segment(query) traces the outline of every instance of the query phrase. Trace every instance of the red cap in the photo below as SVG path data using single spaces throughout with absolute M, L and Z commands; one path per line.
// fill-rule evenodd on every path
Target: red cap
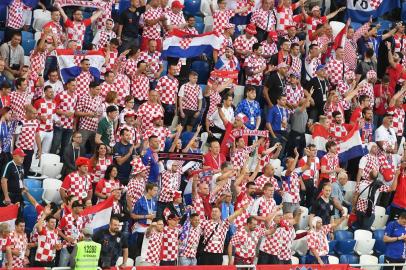
M 76 161 L 75 163 L 77 167 L 85 165 L 89 166 L 87 165 L 89 165 L 89 161 L 91 161 L 87 158 L 81 157 L 79 157 Z
M 180 1 L 174 1 L 173 3 L 172 1 L 171 7 L 174 8 L 178 8 L 183 9 L 184 8 L 184 4 L 183 6 Z
M 175 200 L 182 197 L 182 192 L 180 191 L 174 191 L 173 198 L 173 200 Z
M 278 36 L 276 31 L 271 31 L 268 33 L 268 37 L 272 38 L 272 40 L 277 41 L 278 40 Z
M 257 27 L 253 24 L 251 23 L 249 24 L 248 24 L 245 30 L 245 32 L 250 33 L 248 34 L 255 35 L 257 33 L 256 28 Z
M 22 149 L 20 148 L 18 148 L 13 151 L 13 155 L 19 156 L 21 157 L 25 157 L 26 155 Z

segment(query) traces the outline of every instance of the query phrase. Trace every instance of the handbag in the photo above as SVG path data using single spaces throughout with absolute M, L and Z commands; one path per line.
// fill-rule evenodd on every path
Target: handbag
M 201 236 L 199 240 L 199 243 L 197 248 L 196 257 L 200 257 L 204 252 L 204 250 L 207 245 L 213 236 L 214 234 L 217 230 L 219 226 L 219 224 L 217 224 L 215 228 L 211 233 L 209 237 L 206 239 L 205 240 L 204 235 Z

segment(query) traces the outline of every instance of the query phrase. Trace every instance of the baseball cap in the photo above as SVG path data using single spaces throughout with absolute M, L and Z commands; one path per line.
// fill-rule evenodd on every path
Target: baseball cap
M 22 149 L 20 148 L 18 148 L 13 151 L 13 155 L 19 156 L 21 157 L 25 157 L 26 155 Z
M 172 1 L 171 7 L 174 8 L 178 8 L 183 9 L 184 8 L 184 4 L 183 6 L 180 1 L 174 1 L 173 3 Z

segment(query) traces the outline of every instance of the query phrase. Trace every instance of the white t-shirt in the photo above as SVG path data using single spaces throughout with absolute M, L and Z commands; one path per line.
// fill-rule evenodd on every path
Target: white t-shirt
M 218 110 L 216 110 L 209 118 L 214 124 L 214 125 L 223 130 L 225 130 L 225 127 L 218 113 Z M 230 122 L 234 122 L 234 111 L 232 107 L 231 106 L 228 108 L 222 107 L 222 111 L 224 115 L 225 118 Z
M 58 93 L 60 93 L 64 91 L 64 88 L 62 82 L 59 80 L 54 83 L 53 83 L 48 80 L 44 83 L 44 87 L 50 85 L 53 89 L 55 97 Z
M 376 142 L 383 141 L 387 141 L 393 147 L 396 145 L 397 141 L 396 133 L 395 132 L 393 128 L 385 128 L 382 124 L 375 132 L 375 140 Z

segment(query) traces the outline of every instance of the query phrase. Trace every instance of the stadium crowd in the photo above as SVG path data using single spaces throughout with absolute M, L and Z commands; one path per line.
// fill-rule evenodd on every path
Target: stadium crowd
M 108 9 L 89 8 L 84 0 L 40 1 L 34 14 L 50 14 L 50 19 L 35 34 L 35 46 L 27 52 L 27 38 L 34 33 L 32 21 L 33 9 L 21 0 L 10 0 L 8 5 L 0 51 L 0 150 L 1 178 L 0 203 L 3 207 L 18 203 L 20 211 L 13 230 L 7 223 L 0 224 L 0 262 L 9 269 L 31 266 L 73 266 L 79 253 L 78 244 L 85 238 L 101 244 L 99 266 L 105 268 L 119 264 L 125 266 L 131 260 L 140 265 L 210 265 L 292 264 L 293 242 L 303 240 L 307 243 L 306 263 L 328 264 L 336 230 L 370 230 L 378 219 L 374 209 L 385 208 L 389 217 L 379 229 L 385 229 L 382 241 L 386 244 L 385 262 L 405 262 L 406 218 L 406 149 L 404 142 L 406 61 L 402 58 L 406 50 L 405 26 L 393 16 L 391 28 L 382 29 L 377 18 L 359 26 L 344 20 L 345 1 L 332 2 L 327 8 L 324 1 L 261 0 L 207 1 L 213 22 L 204 29 L 218 36 L 219 46 L 199 56 L 182 58 L 182 51 L 187 49 L 191 38 L 203 32 L 201 15 L 185 14 L 188 2 L 161 0 L 106 0 Z M 59 155 L 63 166 L 60 172 L 60 202 L 46 202 L 35 197 L 25 184 L 27 180 L 45 178 L 32 169 L 35 162 L 45 163 L 48 154 Z M 75 69 L 69 71 L 70 79 L 64 80 L 56 49 L 100 51 L 105 58 L 101 72 L 96 74 L 89 53 L 75 53 Z M 109 227 L 92 232 L 89 216 L 81 215 L 83 210 L 113 197 L 113 205 Z M 176 33 L 186 35 L 177 56 L 160 57 L 169 46 L 164 41 Z M 24 209 L 28 204 L 36 208 L 35 227 L 28 229 Z M 344 22 L 345 38 L 337 34 L 331 20 Z M 119 2 L 127 2 L 128 7 L 118 10 Z

